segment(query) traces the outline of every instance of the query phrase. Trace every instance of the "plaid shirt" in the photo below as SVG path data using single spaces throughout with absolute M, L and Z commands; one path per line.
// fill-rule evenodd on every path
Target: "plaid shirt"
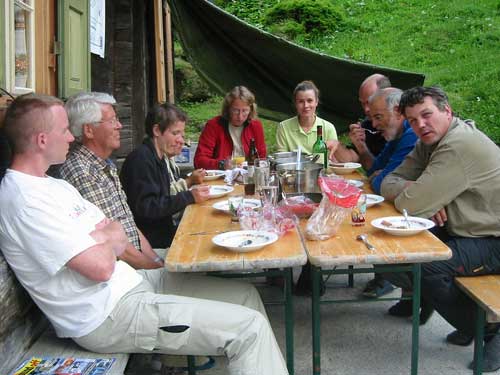
M 110 159 L 106 160 L 101 159 L 83 145 L 79 144 L 70 151 L 67 159 L 60 169 L 60 176 L 74 186 L 84 198 L 99 207 L 108 218 L 118 221 L 122 224 L 130 242 L 139 250 L 141 250 L 138 230 L 127 202 L 127 198 L 122 188 L 117 171 L 116 167 Z

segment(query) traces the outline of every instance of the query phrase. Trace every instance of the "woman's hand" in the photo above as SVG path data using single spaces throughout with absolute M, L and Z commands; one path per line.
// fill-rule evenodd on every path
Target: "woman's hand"
M 202 169 L 197 169 L 192 172 L 190 176 L 185 179 L 186 182 L 188 187 L 190 187 L 197 184 L 202 184 L 203 180 L 206 175 L 206 173 L 205 169 L 201 168 Z
M 192 192 L 195 202 L 196 203 L 198 203 L 208 200 L 209 196 L 209 186 L 207 185 L 197 185 L 192 188 L 191 190 L 191 194 Z

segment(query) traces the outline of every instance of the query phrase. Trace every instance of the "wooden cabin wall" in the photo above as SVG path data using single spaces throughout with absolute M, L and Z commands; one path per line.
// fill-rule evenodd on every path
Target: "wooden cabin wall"
M 149 68 L 148 48 L 146 35 L 148 3 L 141 0 L 118 0 L 106 2 L 106 18 L 105 59 L 93 54 L 91 58 L 92 84 L 92 90 L 106 92 L 112 94 L 117 101 L 116 112 L 123 126 L 121 133 L 121 148 L 114 153 L 114 158 L 122 159 L 142 142 L 144 134 L 144 120 L 149 103 L 148 86 L 146 78 Z

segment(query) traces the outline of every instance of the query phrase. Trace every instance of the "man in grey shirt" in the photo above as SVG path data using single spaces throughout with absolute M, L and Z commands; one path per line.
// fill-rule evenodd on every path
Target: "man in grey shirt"
M 468 344 L 473 333 L 476 311 L 474 302 L 455 286 L 454 277 L 459 276 L 471 276 L 500 273 L 500 149 L 471 122 L 454 117 L 446 95 L 441 89 L 433 87 L 416 87 L 403 93 L 400 103 L 400 111 L 407 119 L 419 139 L 414 149 L 397 169 L 385 178 L 381 188 L 382 194 L 386 199 L 393 200 L 396 208 L 401 211 L 405 207 L 412 215 L 432 219 L 438 226 L 437 234 L 451 249 L 453 254 L 450 260 L 433 262 L 422 265 L 422 293 L 424 302 L 429 304 L 458 330 L 447 336 L 447 341 L 456 344 Z M 500 324 L 486 324 L 485 331 L 484 371 L 495 371 L 500 368 L 500 337 L 498 333 Z M 398 280 L 390 280 L 397 284 Z

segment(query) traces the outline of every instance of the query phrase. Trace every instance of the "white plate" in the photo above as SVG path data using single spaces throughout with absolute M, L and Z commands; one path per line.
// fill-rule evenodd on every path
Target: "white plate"
M 218 179 L 224 176 L 225 176 L 225 172 L 220 170 L 206 170 L 207 175 L 204 176 L 204 181 L 209 181 Z
M 372 206 L 383 202 L 384 201 L 384 197 L 378 195 L 372 194 L 366 194 L 366 204 L 367 208 L 368 208 Z
M 204 172 L 208 173 L 204 176 L 203 180 L 205 181 L 209 181 L 218 179 L 221 177 L 225 176 L 225 172 L 220 170 L 207 170 Z M 185 176 L 189 176 L 188 177 L 192 175 L 192 172 L 190 172 Z
M 223 233 L 213 237 L 212 242 L 216 245 L 223 247 L 236 252 L 248 252 L 257 250 L 263 248 L 263 247 L 273 243 L 278 240 L 278 235 L 274 233 L 264 231 L 248 230 L 244 230 L 240 231 L 235 231 Z
M 362 166 L 361 165 L 360 163 L 349 162 L 347 163 L 334 163 L 332 164 L 327 168 L 332 170 L 337 174 L 347 174 L 351 173 Z
M 347 182 L 352 185 L 353 185 L 358 188 L 361 188 L 364 184 L 364 182 L 359 180 L 349 179 L 347 179 Z
M 221 197 L 233 191 L 234 189 L 233 187 L 225 185 L 212 185 L 214 186 L 210 186 L 209 193 L 209 198 L 216 198 Z
M 432 228 L 435 224 L 430 220 L 417 217 L 408 217 L 411 226 L 407 230 L 405 220 L 403 216 L 393 216 L 391 217 L 384 217 L 376 219 L 371 222 L 371 225 L 376 228 L 381 229 L 390 234 L 398 236 L 408 236 L 413 235 L 425 230 Z
M 229 208 L 229 202 L 230 201 L 226 200 L 224 201 L 220 201 L 213 204 L 212 207 L 216 209 L 217 210 L 222 211 L 226 213 L 230 213 Z M 248 198 L 244 198 L 243 203 L 244 207 L 256 208 L 261 207 L 261 201 L 257 199 Z

